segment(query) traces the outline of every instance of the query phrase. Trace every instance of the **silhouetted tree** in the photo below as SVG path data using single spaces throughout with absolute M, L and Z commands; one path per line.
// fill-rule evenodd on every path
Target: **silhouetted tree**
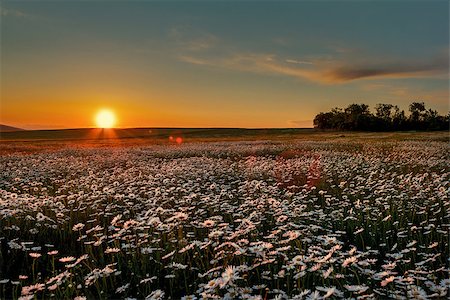
M 426 110 L 424 102 L 414 102 L 410 104 L 409 109 L 410 113 L 409 122 L 410 122 L 409 127 L 413 128 L 417 130 L 421 130 L 425 129 L 424 122 L 424 113 Z
M 405 130 L 407 125 L 407 119 L 404 111 L 399 109 L 398 106 L 394 106 L 394 110 L 392 118 L 391 130 Z
M 414 102 L 410 104 L 409 108 L 411 115 L 410 114 L 410 119 L 417 122 L 421 120 L 420 119 L 423 111 L 424 112 L 426 110 L 424 102 Z
M 426 109 L 424 102 L 414 102 L 409 106 L 410 116 L 406 117 L 405 112 L 392 104 L 377 104 L 375 108 L 375 115 L 371 114 L 368 104 L 352 104 L 343 110 L 340 108 L 334 108 L 329 112 L 322 112 L 317 115 L 314 120 L 314 127 L 321 129 L 356 130 L 369 131 L 415 130 L 449 130 L 449 125 L 450 115 L 445 116 L 441 116 L 434 110 Z
M 389 130 L 389 129 L 392 125 L 392 117 L 393 113 L 392 111 L 394 107 L 392 104 L 381 104 L 381 103 L 376 105 L 375 110 L 376 108 L 376 113 L 375 117 L 376 127 L 380 128 L 380 130 Z
M 344 111 L 346 115 L 344 129 L 355 130 L 364 130 L 368 125 L 370 121 L 370 115 L 369 106 L 365 104 L 350 104 Z
M 344 128 L 346 117 L 346 116 L 344 112 L 341 108 L 336 108 L 332 109 L 332 120 L 331 120 L 333 128 L 342 129 L 346 129 Z
M 334 128 L 333 123 L 332 125 L 333 114 L 332 112 L 329 112 L 325 113 L 320 113 L 317 115 L 313 121 L 314 127 L 321 129 L 330 129 Z

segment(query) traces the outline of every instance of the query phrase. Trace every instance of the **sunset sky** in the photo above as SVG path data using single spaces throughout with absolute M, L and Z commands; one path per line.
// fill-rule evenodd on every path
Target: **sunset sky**
M 353 103 L 367 103 L 373 108 L 376 103 L 393 103 L 406 110 L 409 103 L 415 100 L 425 101 L 428 106 L 446 115 L 449 109 L 449 1 L 438 1 L 266 1 L 257 3 L 253 1 L 112 1 L 1 1 L 1 94 L 0 123 L 30 129 L 95 127 L 95 112 L 105 108 L 115 112 L 118 127 L 310 127 L 317 113 Z

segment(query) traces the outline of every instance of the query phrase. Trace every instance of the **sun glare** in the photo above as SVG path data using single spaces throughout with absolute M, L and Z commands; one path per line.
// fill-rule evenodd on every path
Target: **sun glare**
M 115 124 L 115 116 L 113 112 L 109 110 L 102 110 L 98 112 L 96 116 L 96 123 L 98 128 L 112 128 Z

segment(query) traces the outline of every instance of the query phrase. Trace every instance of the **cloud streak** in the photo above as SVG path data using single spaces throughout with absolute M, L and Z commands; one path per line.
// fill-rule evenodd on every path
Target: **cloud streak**
M 385 77 L 390 78 L 401 78 L 424 77 L 428 77 L 440 74 L 448 73 L 448 57 L 437 57 L 430 61 L 426 62 L 392 62 L 394 63 L 387 62 L 381 63 L 375 66 L 373 65 L 343 65 L 324 72 L 324 78 L 333 82 L 345 82 L 360 79 Z
M 293 59 L 286 59 L 285 62 L 295 64 L 307 64 L 309 65 L 314 64 L 312 62 L 308 61 L 301 61 Z
M 341 62 L 301 61 L 289 59 L 279 59 L 275 54 L 235 54 L 223 57 L 217 57 L 211 56 L 202 58 L 190 55 L 180 56 L 179 59 L 188 63 L 206 66 L 231 69 L 241 71 L 287 76 L 324 84 L 337 84 L 366 79 L 401 78 L 420 78 L 441 76 L 448 73 L 448 58 L 443 56 L 437 57 L 429 61 L 422 62 L 412 61 L 401 62 L 395 61 L 385 61 L 377 63 L 366 64 L 347 62 Z
M 189 52 L 199 52 L 206 51 L 214 47 L 220 40 L 214 35 L 210 33 L 202 31 L 194 30 L 192 28 L 180 27 L 172 27 L 169 32 L 169 37 L 181 48 Z
M 313 120 L 288 120 L 287 123 L 290 127 L 305 128 L 313 128 Z
M 29 17 L 29 15 L 19 10 L 13 9 L 7 9 L 3 7 L 0 7 L 0 16 L 8 17 L 6 16 L 15 17 L 20 17 L 22 18 Z
M 249 53 L 242 52 L 232 47 L 232 43 L 223 41 L 216 36 L 208 32 L 188 27 L 173 27 L 168 35 L 175 43 L 178 60 L 191 64 L 207 67 L 223 68 L 231 70 L 264 74 L 286 76 L 323 84 L 341 84 L 361 80 L 375 79 L 426 78 L 448 78 L 449 67 L 448 48 L 433 57 L 421 60 L 416 59 L 407 61 L 403 59 L 381 59 L 377 57 L 367 58 L 358 51 L 348 48 L 339 51 L 340 55 L 323 56 L 293 57 L 284 57 L 271 53 Z

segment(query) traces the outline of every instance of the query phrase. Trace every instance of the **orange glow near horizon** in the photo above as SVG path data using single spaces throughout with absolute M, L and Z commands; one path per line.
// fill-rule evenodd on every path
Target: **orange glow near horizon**
M 115 126 L 116 120 L 115 114 L 111 110 L 103 109 L 97 113 L 95 118 L 96 124 L 98 128 L 111 128 Z

